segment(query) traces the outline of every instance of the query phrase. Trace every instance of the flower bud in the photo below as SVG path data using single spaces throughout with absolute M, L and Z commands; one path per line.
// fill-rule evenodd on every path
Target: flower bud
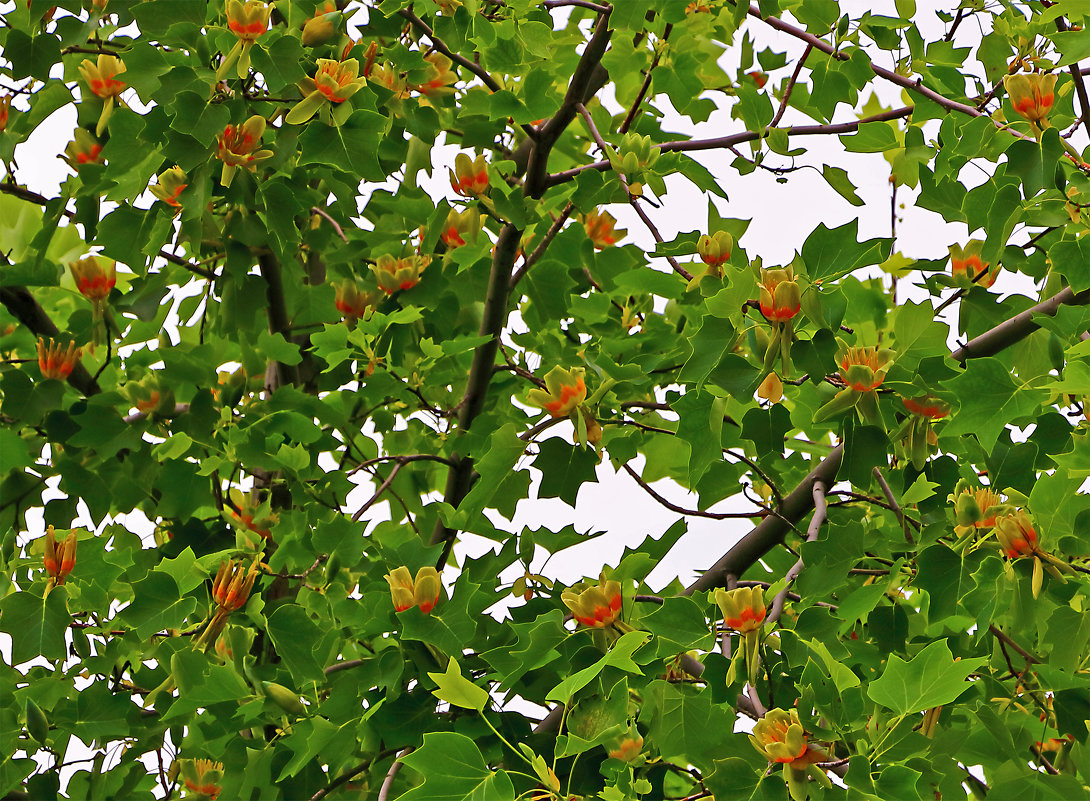
M 43 563 L 49 582 L 50 587 L 63 585 L 67 577 L 73 570 L 76 562 L 77 540 L 77 530 L 70 530 L 64 541 L 59 544 L 56 543 L 54 526 L 49 525 L 45 537 L 45 549 L 43 559 Z
M 443 227 L 440 237 L 447 247 L 452 249 L 464 245 L 468 242 L 476 242 L 481 230 L 481 222 L 480 213 L 474 208 L 468 208 L 460 213 L 453 209 L 449 212 Z
M 37 742 L 41 745 L 46 745 L 48 737 L 49 725 L 48 720 L 45 715 L 32 698 L 26 697 L 25 709 L 26 725 L 27 733 Z
M 760 292 L 759 305 L 762 315 L 770 322 L 776 323 L 789 320 L 796 316 L 801 306 L 801 294 L 795 279 L 793 268 L 789 266 L 782 269 L 772 269 L 760 268 Z
M 467 153 L 458 153 L 455 159 L 455 170 L 449 170 L 451 187 L 457 193 L 463 196 L 480 196 L 487 193 L 489 187 L 488 164 L 483 154 L 479 155 L 471 161 Z
M 333 284 L 335 291 L 335 307 L 343 316 L 348 323 L 352 324 L 359 319 L 366 319 L 377 307 L 383 298 L 378 292 L 367 290 L 361 290 L 356 282 L 351 279 L 344 279 Z
M 546 410 L 552 417 L 564 417 L 581 404 L 586 397 L 586 389 L 584 377 L 584 368 L 565 369 L 555 365 L 545 376 L 546 389 L 532 389 L 527 394 L 527 400 L 532 404 Z
M 414 606 L 419 606 L 422 613 L 429 614 L 435 606 L 440 596 L 442 587 L 440 576 L 437 570 L 430 566 L 421 567 L 417 572 L 415 581 L 406 566 L 399 566 L 384 576 L 390 587 L 393 604 L 396 612 L 403 612 Z
M 158 175 L 156 184 L 151 186 L 150 190 L 155 197 L 175 209 L 180 209 L 181 207 L 178 197 L 187 185 L 187 175 L 179 166 L 175 166 Z
M 272 682 L 264 681 L 262 684 L 267 696 L 284 711 L 291 715 L 300 716 L 306 714 L 306 707 L 301 701 L 298 695 L 282 685 Z
M 307 20 L 302 30 L 302 42 L 304 46 L 313 47 L 324 44 L 331 40 L 336 32 L 336 27 L 340 22 L 342 16 L 333 3 L 328 1 L 320 8 L 316 9 L 314 16 Z
M 1015 559 L 1020 557 L 1033 555 L 1039 551 L 1038 536 L 1030 518 L 1023 510 L 1018 511 L 998 517 L 995 522 L 995 533 L 1000 545 L 1008 559 Z
M 0 96 L 0 133 L 3 133 L 6 129 L 10 112 L 10 105 L 12 98 L 11 94 Z
M 104 146 L 89 131 L 83 128 L 76 128 L 73 135 L 73 141 L 68 144 L 65 150 L 64 160 L 78 172 L 79 168 L 85 164 L 96 164 L 101 163 L 100 156 Z
M 93 302 L 105 301 L 116 282 L 116 261 L 96 255 L 92 255 L 68 264 L 77 288 L 80 293 Z
M 952 280 L 958 287 L 967 288 L 976 285 L 988 288 L 994 284 L 998 271 L 988 271 L 989 263 L 983 263 L 980 254 L 985 243 L 981 240 L 972 240 L 963 247 L 958 244 L 949 246 Z
M 718 275 L 722 275 L 721 266 L 729 260 L 733 247 L 733 237 L 727 231 L 717 231 L 711 235 L 702 235 L 697 241 L 697 251 L 702 261 L 710 267 Z
M 623 229 L 615 229 L 616 219 L 607 212 L 591 212 L 582 216 L 587 235 L 597 250 L 613 245 L 628 232 Z
M 915 398 L 903 398 L 902 402 L 906 409 L 913 414 L 931 420 L 940 420 L 947 416 L 950 410 L 950 405 L 928 394 Z
M 173 412 L 175 405 L 175 397 L 172 389 L 161 381 L 157 372 L 151 372 L 138 381 L 129 381 L 124 384 L 121 391 L 125 398 L 141 413 L 148 416 L 163 415 L 169 416 Z

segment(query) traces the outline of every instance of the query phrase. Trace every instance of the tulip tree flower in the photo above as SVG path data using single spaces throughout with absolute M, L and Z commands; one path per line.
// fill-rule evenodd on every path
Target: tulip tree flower
M 784 768 L 784 776 L 791 798 L 795 801 L 805 801 L 809 794 L 807 778 L 812 778 L 823 787 L 832 788 L 828 775 L 814 764 L 828 758 L 823 751 L 811 747 L 795 709 L 785 710 L 777 708 L 768 711 L 754 726 L 750 740 L 755 749 L 770 762 L 782 764 Z
M 334 36 L 342 15 L 334 3 L 327 1 L 324 5 L 316 9 L 315 13 L 303 26 L 301 39 L 304 46 L 315 47 L 329 42 Z
M 272 529 L 279 521 L 279 515 L 272 511 L 268 501 L 260 502 L 254 493 L 245 493 L 233 487 L 228 493 L 234 508 L 225 509 L 224 516 L 236 530 L 240 546 L 253 547 L 251 540 L 246 536 L 245 530 L 256 534 L 263 540 L 272 540 Z
M 141 413 L 148 416 L 159 415 L 169 415 L 175 409 L 175 397 L 172 389 L 161 380 L 157 372 L 151 371 L 139 380 L 126 382 L 121 390 L 124 397 Z
M 831 400 L 815 412 L 814 422 L 821 422 L 854 407 L 865 422 L 884 428 L 875 390 L 883 383 L 888 369 L 894 358 L 894 351 L 887 349 L 881 349 L 869 346 L 850 346 L 839 340 L 840 346 L 837 356 L 840 375 L 845 387 Z
M 66 380 L 80 359 L 82 352 L 72 341 L 65 347 L 50 338 L 47 345 L 44 338 L 39 337 L 37 341 L 38 362 L 42 376 L 47 379 Z
M 956 286 L 966 288 L 976 285 L 989 288 L 994 284 L 998 271 L 989 271 L 989 263 L 982 262 L 980 254 L 984 244 L 983 240 L 972 240 L 963 247 L 957 243 L 949 247 L 951 267 L 951 279 Z
M 10 109 L 10 105 L 13 95 L 7 94 L 0 97 L 0 133 L 3 133 L 6 129 L 9 117 Z
M 116 261 L 96 255 L 92 255 L 68 264 L 78 291 L 91 301 L 96 306 L 103 304 L 116 283 Z
M 359 62 L 355 59 L 340 61 L 322 58 L 317 60 L 317 68 L 313 78 L 306 78 L 298 84 L 305 97 L 292 108 L 285 118 L 285 123 L 296 125 L 304 123 L 321 110 L 324 117 L 329 117 L 328 105 L 336 106 L 343 103 L 359 90 L 366 83 L 366 78 L 359 76 Z M 333 122 L 340 122 L 339 116 L 333 118 Z
M 1043 574 L 1045 570 L 1061 581 L 1065 581 L 1064 573 L 1073 573 L 1073 569 L 1067 563 L 1042 549 L 1036 529 L 1029 515 L 1024 510 L 1016 510 L 1000 516 L 995 521 L 995 535 L 1005 556 L 1011 561 L 1024 557 L 1030 557 L 1033 561 L 1031 590 L 1034 598 L 1039 596 L 1043 583 Z
M 761 587 L 741 587 L 731 590 L 717 589 L 714 594 L 714 598 L 722 613 L 725 625 L 742 636 L 743 646 L 742 652 L 746 667 L 748 679 L 751 683 L 755 681 L 759 663 L 758 652 L 764 620 L 767 612 Z
M 240 79 L 245 79 L 249 75 L 251 49 L 255 41 L 268 31 L 272 7 L 260 0 L 227 0 L 226 7 L 228 27 L 237 37 L 235 45 L 222 60 L 217 70 L 216 77 L 217 81 L 224 80 L 232 66 L 237 65 L 237 74 Z
M 709 268 L 708 273 L 720 278 L 723 276 L 722 266 L 729 260 L 733 247 L 733 238 L 729 232 L 723 231 L 717 231 L 711 235 L 701 235 L 697 242 L 697 252 L 701 259 Z
M 615 229 L 616 220 L 609 212 L 599 212 L 595 211 L 583 215 L 583 221 L 587 235 L 597 250 L 613 245 L 627 233 L 626 229 Z
M 384 576 L 390 587 L 393 604 L 396 612 L 401 613 L 417 605 L 423 614 L 429 614 L 435 607 L 440 597 L 442 586 L 440 576 L 436 569 L 430 566 L 421 567 L 413 579 L 407 567 L 399 566 Z
M 96 128 L 96 135 L 102 137 L 114 108 L 115 100 L 127 87 L 126 83 L 115 77 L 126 70 L 124 62 L 116 56 L 104 53 L 98 55 L 97 62 L 93 62 L 89 59 L 84 59 L 78 68 L 84 82 L 92 93 L 104 101 L 103 107 Z
M 454 93 L 453 85 L 458 79 L 457 73 L 452 70 L 452 60 L 436 50 L 424 57 L 428 65 L 426 77 L 423 83 L 415 86 L 415 89 L 428 98 L 433 98 Z
M 556 365 L 544 376 L 546 390 L 536 388 L 529 391 L 526 399 L 532 404 L 547 411 L 552 417 L 563 417 L 568 415 L 585 400 L 587 393 L 584 376 L 585 372 L 584 368 L 565 369 Z
M 929 394 L 914 398 L 903 398 L 902 403 L 909 414 L 899 430 L 890 439 L 900 443 L 906 456 L 918 470 L 922 470 L 933 447 L 937 445 L 937 437 L 930 423 L 948 416 L 950 409 L 949 405 Z
M 179 767 L 187 793 L 187 799 L 216 799 L 221 791 L 220 783 L 223 775 L 223 764 L 207 759 L 179 759 Z
M 487 193 L 489 187 L 488 164 L 484 156 L 479 154 L 473 161 L 466 153 L 458 153 L 455 159 L 455 170 L 449 170 L 451 187 L 458 194 L 464 196 L 480 196 Z
M 65 150 L 64 160 L 78 172 L 80 167 L 86 164 L 100 164 L 100 155 L 104 146 L 87 130 L 83 128 L 78 128 L 74 130 L 73 139 L 67 146 Z
M 45 549 L 43 559 L 43 563 L 48 579 L 47 594 L 52 587 L 64 584 L 68 576 L 72 571 L 76 562 L 77 540 L 77 531 L 73 529 L 58 546 L 53 525 L 48 525 L 45 537 Z
M 564 604 L 572 613 L 578 623 L 591 628 L 604 628 L 614 624 L 620 615 L 622 606 L 622 594 L 620 582 L 613 580 L 607 580 L 603 577 L 595 584 L 584 584 L 562 592 L 561 599 Z
M 462 246 L 470 242 L 476 242 L 481 230 L 481 220 L 480 213 L 474 208 L 468 208 L 461 212 L 451 209 L 443 225 L 440 237 L 447 247 L 451 249 Z
M 1004 76 L 1004 87 L 1008 94 L 1015 111 L 1031 123 L 1035 129 L 1047 127 L 1047 122 L 1042 127 L 1041 122 L 1046 120 L 1052 108 L 1055 98 L 1055 86 L 1057 79 L 1056 74 L 1028 73 L 1020 73 Z
M 382 254 L 371 268 L 378 282 L 379 289 L 389 296 L 398 291 L 410 289 L 418 283 L 422 273 L 430 263 L 430 256 L 414 255 L 398 258 L 388 254 Z
M 339 311 L 350 326 L 360 319 L 366 319 L 377 307 L 383 298 L 378 292 L 360 289 L 356 282 L 351 279 L 344 279 L 333 284 L 335 293 L 335 308 Z
M 259 163 L 272 157 L 273 151 L 265 149 L 257 150 L 266 127 L 266 121 L 261 115 L 253 115 L 240 126 L 228 125 L 217 141 L 217 157 L 223 161 L 220 183 L 226 188 L 230 185 L 239 166 L 253 172 Z
M 187 185 L 187 175 L 179 166 L 175 166 L 159 174 L 156 184 L 151 186 L 150 190 L 155 197 L 175 209 L 180 209 L 181 207 L 178 197 Z
M 769 372 L 778 356 L 780 360 L 781 370 L 783 377 L 789 377 L 791 370 L 790 352 L 794 336 L 794 319 L 801 307 L 801 296 L 792 266 L 782 268 L 770 269 L 760 268 L 758 305 L 762 314 L 772 327 L 772 333 L 764 357 L 764 369 Z

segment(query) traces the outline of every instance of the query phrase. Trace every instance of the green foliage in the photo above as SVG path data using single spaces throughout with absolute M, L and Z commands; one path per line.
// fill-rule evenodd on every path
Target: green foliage
M 0 797 L 532 800 L 1074 798 L 1090 793 L 1090 412 L 1090 111 L 1080 65 L 1090 51 L 1086 3 L 964 3 L 918 27 L 914 0 L 881 14 L 834 0 L 594 0 L 275 0 L 98 0 L 83 4 L 19 0 L 0 27 L 0 562 Z M 732 604 L 724 622 L 709 590 L 760 586 L 766 608 Z M 805 225 L 778 206 L 805 193 L 814 215 Z M 57 186 L 37 167 L 62 155 L 69 167 Z M 760 231 L 778 231 L 798 252 L 780 257 Z M 640 518 L 636 498 L 661 506 L 664 526 Z

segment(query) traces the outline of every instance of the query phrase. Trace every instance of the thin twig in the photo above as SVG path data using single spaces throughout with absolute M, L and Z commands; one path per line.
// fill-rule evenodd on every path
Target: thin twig
M 312 206 L 311 211 L 327 220 L 332 226 L 341 239 L 348 244 L 348 240 L 341 227 L 326 211 L 316 206 Z
M 406 756 L 415 749 L 410 746 L 400 751 L 387 773 L 380 788 L 376 801 L 388 801 L 389 796 L 395 779 L 402 766 L 401 759 Z
M 625 463 L 623 468 L 644 490 L 663 506 L 682 515 L 702 517 L 716 520 L 729 519 L 751 519 L 755 517 L 765 517 L 768 513 L 763 510 L 755 512 L 743 513 L 717 513 L 699 510 L 686 509 L 670 502 L 649 486 L 629 464 Z
M 778 108 L 773 118 L 768 127 L 773 129 L 778 125 L 786 110 L 790 96 L 799 77 L 802 69 L 813 48 L 812 44 L 808 44 L 800 58 L 786 86 Z
M 914 541 L 909 531 L 905 516 L 894 495 L 890 487 L 877 466 L 871 471 L 878 482 L 888 502 L 891 506 L 903 530 L 905 537 L 909 544 L 913 544 Z
M 651 85 L 653 71 L 658 65 L 665 47 L 664 46 L 672 31 L 673 26 L 671 22 L 665 27 L 663 36 L 659 41 L 654 57 L 645 74 L 644 80 L 636 96 L 618 130 L 620 134 L 625 134 L 629 129 Z
M 358 521 L 363 514 L 372 506 L 389 487 L 406 462 L 398 461 L 391 470 L 389 474 L 371 497 L 352 517 L 353 522 Z
M 1000 640 L 1005 643 L 1022 656 L 1028 664 L 1041 663 L 1040 659 L 1020 646 L 1012 639 L 993 624 L 989 624 L 989 631 Z
M 544 254 L 548 246 L 560 230 L 575 208 L 573 202 L 568 202 L 565 207 L 554 221 L 530 256 L 524 259 L 523 265 L 515 272 L 510 281 L 509 286 L 512 290 L 529 270 Z

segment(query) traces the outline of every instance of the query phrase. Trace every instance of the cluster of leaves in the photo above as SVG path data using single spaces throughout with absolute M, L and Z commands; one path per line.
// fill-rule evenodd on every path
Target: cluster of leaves
M 1085 160 L 1090 108 L 1079 60 L 1090 53 L 1084 4 L 964 4 L 922 32 L 911 0 L 897 0 L 895 17 L 839 7 L 835 0 L 704 0 L 385 0 L 370 2 L 147 0 L 31 0 L 6 11 L 0 34 L 0 162 L 2 422 L 0 429 L 0 630 L 11 639 L 0 674 L 0 794 L 83 797 L 500 799 L 793 798 L 1082 797 L 1090 784 L 1090 497 L 1080 490 L 1090 471 L 1083 398 L 1090 395 L 1090 167 Z M 815 167 L 836 197 L 863 205 L 849 172 L 801 146 L 824 137 L 888 160 L 891 191 L 984 239 L 957 243 L 958 275 L 893 237 L 859 240 L 858 222 L 812 230 L 791 265 L 765 266 L 743 219 L 723 219 L 709 196 L 707 223 L 665 242 L 654 222 L 677 180 L 716 197 L 747 175 Z M 629 549 L 602 579 L 566 589 L 545 560 L 596 535 L 511 524 L 520 504 L 555 497 L 574 507 L 580 488 L 611 467 L 678 515 L 669 531 Z M 645 582 L 696 517 L 755 521 L 748 534 L 689 565 L 702 577 L 652 596 Z M 34 140 L 75 106 L 70 174 L 52 198 L 34 190 Z M 719 108 L 730 132 L 696 140 L 664 129 L 666 110 L 699 124 Z M 495 548 L 455 565 L 453 546 L 463 532 L 494 540 Z M 691 153 L 733 152 L 733 167 L 715 176 Z M 424 192 L 422 176 L 451 166 L 451 193 Z M 877 86 L 900 88 L 905 106 L 876 108 Z M 786 53 L 754 44 L 774 29 L 796 44 Z M 1002 296 L 991 285 L 996 271 L 1025 290 Z M 434 163 L 444 143 L 463 151 L 456 165 Z M 757 720 L 753 739 L 734 729 L 740 717 Z M 141 513 L 154 523 L 154 538 L 135 533 Z M 913 284 L 916 300 L 897 303 L 898 285 Z M 666 500 L 686 490 L 692 509 Z

